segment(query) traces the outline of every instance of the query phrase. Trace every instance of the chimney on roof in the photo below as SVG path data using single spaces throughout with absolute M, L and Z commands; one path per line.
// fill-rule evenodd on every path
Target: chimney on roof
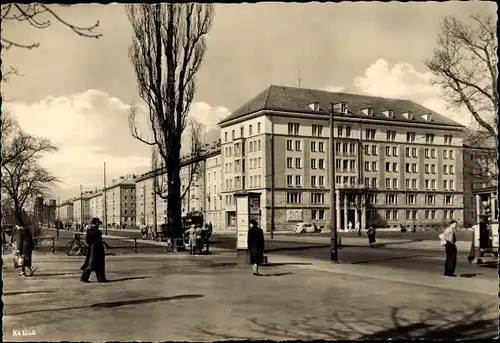
M 394 118 L 394 110 L 390 109 L 386 110 L 382 112 L 386 117 L 390 118 Z
M 374 116 L 374 112 L 373 108 L 369 107 L 362 110 L 362 111 L 365 115 L 370 116 Z
M 341 102 L 337 103 L 334 103 L 333 106 L 334 111 L 338 113 L 347 114 L 347 103 L 345 102 Z

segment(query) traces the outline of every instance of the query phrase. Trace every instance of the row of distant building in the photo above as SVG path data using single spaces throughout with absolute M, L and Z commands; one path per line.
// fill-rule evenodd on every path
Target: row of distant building
M 334 121 L 336 226 L 344 229 L 350 222 L 353 226 L 404 227 L 416 230 L 445 225 L 451 218 L 468 227 L 476 222 L 478 198 L 474 194 L 479 189 L 492 189 L 492 207 L 497 208 L 496 182 L 488 171 L 497 164 L 495 146 L 485 138 L 472 145 L 465 134 L 466 128 L 452 120 L 410 101 L 279 86 L 271 86 L 220 122 L 221 136 L 219 140 L 204 147 L 201 157 L 195 161 L 186 157 L 181 173 L 182 190 L 186 194 L 181 201 L 183 215 L 193 212 L 202 212 L 206 222 L 211 222 L 215 229 L 235 229 L 236 209 L 234 193 L 244 190 L 260 193 L 260 224 L 264 229 L 291 230 L 297 222 L 315 223 L 319 226 L 328 226 L 330 222 L 329 195 L 332 174 L 328 166 L 333 153 L 329 151 L 329 112 L 334 111 Z M 63 222 L 77 223 L 106 215 L 109 227 L 137 227 L 141 222 L 151 227 L 155 215 L 158 226 L 166 221 L 166 200 L 156 194 L 153 188 L 155 178 L 164 178 L 165 169 L 160 169 L 141 175 L 127 175 L 115 180 L 106 189 L 86 192 L 59 205 L 59 217 Z M 195 162 L 198 166 L 195 178 L 189 183 L 189 171 Z

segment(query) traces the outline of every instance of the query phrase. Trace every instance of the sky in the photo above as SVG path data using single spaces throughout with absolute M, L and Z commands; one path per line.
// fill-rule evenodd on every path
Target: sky
M 439 90 L 429 84 L 431 77 L 423 62 L 431 56 L 442 18 L 449 14 L 465 20 L 471 14 L 484 13 L 496 16 L 496 4 L 492 2 L 389 2 L 344 2 L 339 3 L 303 3 L 217 4 L 213 28 L 207 40 L 208 49 L 197 77 L 197 92 L 189 114 L 205 125 L 207 143 L 217 138 L 217 123 L 270 85 L 298 86 L 299 77 L 301 87 L 409 99 L 467 125 L 471 120 L 465 112 L 451 112 L 439 97 Z M 2 86 L 5 108 L 16 116 L 24 130 L 50 139 L 60 147 L 58 152 L 44 157 L 43 164 L 62 181 L 52 195 L 62 201 L 79 194 L 80 183 L 86 191 L 103 186 L 103 163 L 107 167 L 107 183 L 122 175 L 144 173 L 150 169 L 150 148 L 131 137 L 128 127 L 128 115 L 132 104 L 140 104 L 134 71 L 127 56 L 133 34 L 122 4 L 101 5 L 89 4 L 66 8 L 56 7 L 57 13 L 67 21 L 80 26 L 89 26 L 100 21 L 97 31 L 103 35 L 98 39 L 80 37 L 64 26 L 54 22 L 51 27 L 41 30 L 30 27 L 23 23 L 3 23 L 2 36 L 21 43 L 40 42 L 40 47 L 30 50 L 13 48 L 3 52 L 3 63 L 17 66 L 21 74 Z M 140 125 L 147 136 L 147 125 L 143 121 Z

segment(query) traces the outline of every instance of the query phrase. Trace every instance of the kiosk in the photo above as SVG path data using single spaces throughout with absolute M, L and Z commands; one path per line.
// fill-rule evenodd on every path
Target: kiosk
M 237 264 L 240 266 L 250 266 L 250 256 L 248 250 L 248 244 L 247 240 L 250 220 L 256 220 L 260 227 L 261 214 L 260 205 L 260 193 L 240 191 L 234 194 L 236 202 L 236 238 L 237 260 Z
M 498 210 L 497 193 L 497 188 L 486 188 L 475 192 L 477 224 L 473 226 L 473 235 L 469 257 L 468 256 L 469 262 L 480 264 L 485 262 L 485 257 L 492 256 L 496 259 L 498 258 L 499 240 Z

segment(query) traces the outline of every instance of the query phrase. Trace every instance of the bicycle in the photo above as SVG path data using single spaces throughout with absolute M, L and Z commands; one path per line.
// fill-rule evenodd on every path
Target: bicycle
M 85 234 L 78 233 L 74 233 L 74 239 L 68 243 L 65 247 L 65 254 L 69 256 L 86 255 L 88 251 L 88 246 L 85 242 L 81 240 L 81 236 Z M 110 247 L 107 243 L 103 241 L 104 250 L 105 254 L 107 254 L 110 248 Z

